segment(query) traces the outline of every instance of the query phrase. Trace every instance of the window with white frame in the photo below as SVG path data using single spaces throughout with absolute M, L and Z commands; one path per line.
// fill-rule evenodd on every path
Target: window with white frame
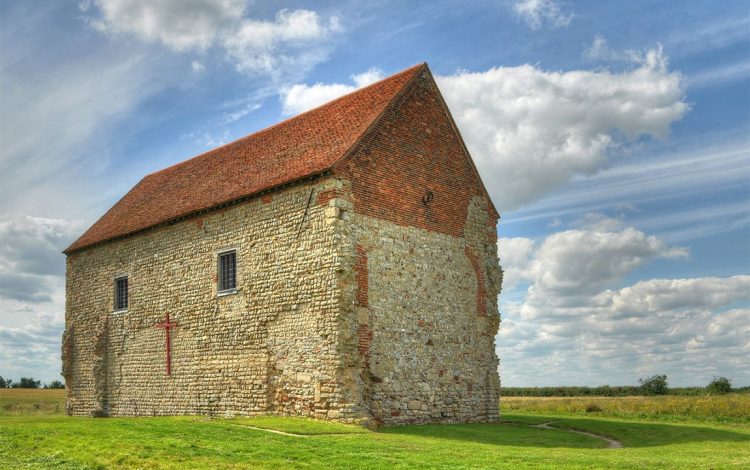
M 114 311 L 123 311 L 128 309 L 128 276 L 120 276 L 115 279 L 114 284 Z
M 230 251 L 225 251 L 218 254 L 218 293 L 232 292 L 236 290 L 236 253 L 235 249 Z

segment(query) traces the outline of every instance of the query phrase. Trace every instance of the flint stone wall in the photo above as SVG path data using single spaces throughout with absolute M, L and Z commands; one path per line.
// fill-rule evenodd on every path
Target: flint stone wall
M 469 208 L 464 237 L 455 237 L 414 227 L 405 227 L 356 213 L 351 227 L 358 253 L 355 274 L 354 308 L 356 323 L 350 326 L 349 333 L 354 336 L 361 367 L 359 386 L 365 406 L 378 424 L 492 422 L 498 421 L 498 403 L 500 387 L 494 341 L 499 325 L 497 304 L 501 275 L 497 260 L 496 244 L 489 242 L 486 204 L 476 196 Z M 472 253 L 480 266 L 477 271 L 468 253 Z M 362 280 L 363 270 L 366 276 L 366 284 Z
M 316 203 L 309 193 L 332 190 L 341 183 L 331 179 L 313 184 L 300 185 L 212 213 L 71 254 L 67 260 L 66 329 L 63 346 L 63 371 L 67 385 L 67 411 L 73 415 L 132 416 L 198 414 L 221 415 L 276 413 L 347 419 L 355 417 L 353 390 L 340 387 L 341 359 L 338 350 L 341 294 L 336 279 L 342 269 L 337 250 L 336 222 L 341 222 L 330 208 Z M 237 248 L 237 294 L 216 296 L 217 251 L 228 248 Z M 124 313 L 113 313 L 113 280 L 119 274 L 129 275 L 129 310 Z M 166 375 L 165 330 L 154 326 L 163 321 L 167 312 L 178 327 L 171 330 L 172 375 Z

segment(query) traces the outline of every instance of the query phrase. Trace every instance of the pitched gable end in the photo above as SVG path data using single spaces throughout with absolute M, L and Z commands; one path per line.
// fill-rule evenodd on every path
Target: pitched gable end
M 432 231 L 457 236 L 463 236 L 469 203 L 476 195 L 485 200 L 487 210 L 494 225 L 498 215 L 445 102 L 429 70 L 426 65 L 391 102 L 372 127 L 346 156 L 334 165 L 333 172 L 351 181 L 356 212 L 400 224 L 419 227 Z

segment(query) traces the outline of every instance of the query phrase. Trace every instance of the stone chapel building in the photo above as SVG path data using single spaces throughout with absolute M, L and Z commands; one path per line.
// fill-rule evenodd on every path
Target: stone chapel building
M 279 414 L 378 424 L 445 422 L 490 422 L 498 420 L 499 377 L 494 342 L 499 323 L 497 300 L 503 278 L 497 256 L 496 211 L 426 63 L 422 64 L 263 130 L 145 177 L 66 250 L 66 323 L 62 351 L 68 414 L 85 416 L 222 415 Z

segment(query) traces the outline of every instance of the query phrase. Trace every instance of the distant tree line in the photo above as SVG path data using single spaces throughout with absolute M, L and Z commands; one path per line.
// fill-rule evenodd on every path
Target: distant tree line
M 668 387 L 667 376 L 662 374 L 641 378 L 638 386 L 615 386 L 605 385 L 596 387 L 576 386 L 544 387 L 503 387 L 501 395 L 506 396 L 554 397 L 599 396 L 608 397 L 651 395 L 672 395 L 693 396 L 709 394 L 716 395 L 730 393 L 750 393 L 750 387 L 733 388 L 730 379 L 723 377 L 714 377 L 706 387 Z
M 6 379 L 0 376 L 0 388 L 14 388 L 37 389 L 41 388 L 46 389 L 64 389 L 64 383 L 58 380 L 54 380 L 46 384 L 42 384 L 41 380 L 36 380 L 32 378 L 24 377 L 20 378 L 16 383 L 11 378 Z

